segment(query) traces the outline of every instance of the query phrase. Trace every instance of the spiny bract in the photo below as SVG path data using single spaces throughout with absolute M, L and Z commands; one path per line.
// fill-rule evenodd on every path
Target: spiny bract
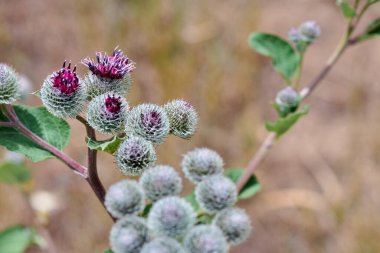
M 154 203 L 148 217 L 148 226 L 155 236 L 163 235 L 175 238 L 179 238 L 183 237 L 190 228 L 194 225 L 195 219 L 195 214 L 193 209 L 191 205 L 186 201 L 178 197 L 166 197 Z
M 177 195 L 181 192 L 182 188 L 182 183 L 181 178 L 175 170 L 169 166 L 159 165 L 154 167 L 150 168 L 143 173 L 140 179 L 140 183 L 142 186 L 148 199 L 154 202 L 162 198 L 169 196 Z
M 156 153 L 154 148 L 151 142 L 137 136 L 133 136 L 123 141 L 123 142 L 119 147 L 116 156 L 116 163 L 119 169 L 125 174 L 129 176 L 137 176 L 141 175 L 144 170 L 154 164 L 156 160 Z
M 191 151 L 184 155 L 181 165 L 184 172 L 187 178 L 194 183 L 198 183 L 208 176 L 220 174 L 223 172 L 223 160 L 218 153 L 212 150 L 205 148 L 198 148 Z
M 121 218 L 128 214 L 135 214 L 143 210 L 144 206 L 144 193 L 141 187 L 137 182 L 129 180 L 123 180 L 112 185 L 107 192 L 105 199 L 105 205 L 108 211 L 116 218 Z
M 199 225 L 194 227 L 193 227 L 185 237 L 184 242 L 185 249 L 190 253 L 227 253 L 229 247 L 221 231 L 218 227 L 211 225 Z
M 249 217 L 243 209 L 237 208 L 228 208 L 218 213 L 214 219 L 214 224 L 220 228 L 225 236 L 228 242 L 233 245 L 237 245 L 247 240 L 252 229 L 251 226 L 251 221 Z
M 41 93 L 41 99 L 44 105 L 50 113 L 56 116 L 61 118 L 70 117 L 72 118 L 77 116 L 83 109 L 86 98 L 85 91 L 81 81 L 78 77 L 76 73 L 76 66 L 72 71 L 70 62 L 66 68 L 66 61 L 65 61 L 62 68 L 56 72 L 48 76 L 45 80 L 40 91 Z
M 140 253 L 185 253 L 185 252 L 181 245 L 175 240 L 171 238 L 167 237 L 160 237 L 154 239 L 148 243 L 144 245 L 144 246 Z
M 194 108 L 191 104 L 183 100 L 173 100 L 165 105 L 164 108 L 169 118 L 170 124 L 170 133 L 177 136 L 185 139 L 189 139 L 195 132 L 197 127 L 198 117 L 197 113 Z
M 114 253 L 139 253 L 144 244 L 149 240 L 149 236 L 148 229 L 143 219 L 135 216 L 131 216 L 127 215 L 121 219 L 116 222 L 112 227 L 109 238 L 111 247 Z
M 216 175 L 207 178 L 197 185 L 195 190 L 196 198 L 201 207 L 208 212 L 212 213 L 220 211 L 235 204 L 237 200 L 237 190 L 235 184 L 228 178 L 222 175 Z
M 0 104 L 9 104 L 15 102 L 18 97 L 19 97 L 20 91 L 20 85 L 18 80 L 18 76 L 13 68 L 6 64 L 0 63 Z
M 127 135 L 139 136 L 156 144 L 162 143 L 169 133 L 170 125 L 168 117 L 164 109 L 158 105 L 152 104 L 141 104 L 132 109 L 128 115 L 126 125 L 125 131 Z
M 88 123 L 96 130 L 102 133 L 107 134 L 115 134 L 120 132 L 124 129 L 125 123 L 126 118 L 128 110 L 128 104 L 123 97 L 113 92 L 109 92 L 102 95 L 96 97 L 89 103 L 87 117 Z

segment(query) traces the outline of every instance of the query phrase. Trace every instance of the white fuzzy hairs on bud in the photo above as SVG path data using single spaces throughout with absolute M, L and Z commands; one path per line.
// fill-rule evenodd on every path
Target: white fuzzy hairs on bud
M 201 207 L 207 212 L 212 213 L 220 211 L 235 204 L 237 200 L 237 190 L 235 184 L 228 178 L 222 175 L 216 175 L 207 178 L 197 185 L 195 190 L 196 198 Z
M 186 177 L 193 183 L 198 183 L 207 177 L 214 175 L 222 174 L 223 170 L 223 160 L 218 153 L 212 150 L 205 148 L 198 148 L 185 154 L 182 160 L 181 165 Z
M 186 201 L 178 197 L 166 197 L 154 203 L 152 208 L 148 216 L 148 228 L 152 231 L 154 235 L 159 236 L 158 235 L 162 236 L 163 235 L 175 238 L 182 238 L 190 228 L 194 225 L 195 221 L 195 215 L 194 210 L 190 204 Z
M 127 139 L 120 145 L 116 154 L 116 162 L 117 166 L 125 175 L 132 176 L 138 176 L 142 174 L 144 170 L 153 165 L 157 159 L 155 150 L 151 142 L 137 136 L 132 136 Z
M 139 253 L 144 244 L 149 240 L 149 232 L 144 220 L 144 219 L 135 216 L 131 216 L 127 215 L 121 219 L 116 222 L 112 227 L 109 238 L 112 251 L 115 253 Z
M 130 88 L 132 84 L 132 78 L 130 74 L 125 75 L 122 79 L 112 79 L 99 77 L 90 72 L 84 77 L 84 82 L 86 90 L 87 95 L 90 99 L 108 92 L 114 92 L 119 94 L 125 97 L 127 95 Z
M 140 253 L 186 253 L 180 244 L 180 243 L 173 239 L 168 237 L 159 237 L 154 239 L 146 244 L 145 244 Z
M 181 178 L 176 171 L 172 167 L 163 165 L 158 165 L 149 169 L 144 171 L 139 181 L 145 192 L 147 198 L 153 202 L 168 196 L 172 196 L 177 195 L 181 192 L 182 188 L 182 182 Z
M 104 203 L 107 209 L 112 215 L 113 217 L 117 218 L 121 218 L 128 214 L 136 214 L 143 210 L 144 206 L 144 193 L 141 187 L 137 182 L 129 180 L 123 180 L 112 185 L 107 192 L 105 196 L 105 201 Z
M 6 64 L 0 63 L 0 104 L 10 104 L 16 101 L 18 98 L 20 94 L 20 85 L 18 80 L 18 76 L 13 68 Z
M 237 245 L 247 240 L 250 234 L 252 229 L 251 225 L 251 221 L 249 217 L 243 209 L 237 208 L 228 208 L 218 213 L 214 219 L 213 224 L 219 227 L 225 236 L 228 242 L 232 245 Z
M 188 253 L 227 253 L 229 248 L 226 240 L 223 235 L 222 231 L 218 227 L 211 225 L 198 225 L 191 229 L 185 237 L 184 242 L 184 246 Z

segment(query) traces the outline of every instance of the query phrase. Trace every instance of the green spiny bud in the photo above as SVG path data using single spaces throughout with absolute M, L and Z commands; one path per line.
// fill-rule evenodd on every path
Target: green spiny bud
M 235 208 L 228 208 L 218 213 L 214 219 L 214 225 L 218 226 L 221 230 L 225 236 L 228 242 L 233 245 L 237 245 L 247 240 L 252 229 L 251 226 L 251 221 L 249 217 L 243 209 Z
M 42 102 L 49 112 L 56 116 L 61 118 L 70 117 L 75 117 L 82 111 L 85 101 L 86 97 L 84 88 L 76 73 L 76 67 L 72 70 L 70 69 L 71 63 L 66 67 L 66 61 L 65 61 L 62 68 L 47 77 L 44 82 L 41 89 L 41 98 Z
M 195 214 L 193 209 L 191 205 L 186 201 L 178 197 L 166 197 L 154 203 L 148 217 L 148 228 L 152 231 L 154 235 L 163 235 L 176 238 L 180 238 L 184 236 L 187 231 L 194 225 L 195 219 Z
M 182 160 L 181 166 L 187 178 L 194 183 L 198 183 L 208 176 L 220 174 L 223 172 L 223 160 L 218 153 L 212 150 L 205 148 L 199 148 L 185 154 Z
M 0 63 L 0 104 L 9 104 L 15 102 L 16 100 L 19 96 L 20 89 L 17 75 L 14 69 L 6 64 Z
M 108 211 L 116 218 L 121 218 L 128 214 L 135 214 L 143 210 L 144 206 L 144 193 L 141 187 L 137 182 L 128 180 L 124 180 L 119 182 L 112 185 L 106 194 L 105 199 L 105 205 Z
M 168 117 L 166 113 L 163 108 L 157 105 L 153 104 L 141 104 L 131 110 L 127 118 L 126 127 L 125 131 L 127 135 L 139 136 L 156 144 L 162 143 L 169 133 L 170 125 Z
M 121 219 L 116 222 L 113 226 L 110 233 L 110 239 L 109 237 L 111 248 L 114 253 L 139 253 L 144 244 L 149 240 L 149 235 L 147 227 L 143 219 L 135 216 L 131 216 L 127 215 Z
M 182 183 L 181 178 L 178 174 L 172 167 L 168 166 L 159 165 L 144 171 L 140 179 L 140 183 L 144 190 L 147 198 L 153 202 L 168 196 L 172 196 L 177 195 L 181 192 L 182 188 Z
M 167 237 L 160 237 L 154 239 L 145 245 L 140 253 L 185 253 L 185 252 L 181 245 L 175 240 L 171 238 Z
M 87 117 L 88 123 L 96 130 L 102 133 L 107 134 L 115 134 L 121 132 L 125 126 L 125 122 L 128 110 L 128 103 L 121 96 L 113 92 L 109 92 L 102 95 L 96 97 L 89 103 Z
M 186 250 L 190 253 L 227 253 L 229 248 L 226 240 L 223 235 L 222 231 L 218 227 L 211 225 L 199 225 L 192 228 L 186 236 L 184 240 L 184 245 Z
M 204 210 L 211 213 L 220 211 L 235 204 L 237 200 L 237 190 L 235 184 L 228 178 L 222 175 L 216 175 L 205 178 L 202 182 L 197 185 L 195 192 L 197 201 Z
M 321 30 L 318 24 L 314 21 L 306 21 L 298 28 L 300 37 L 302 40 L 310 44 L 312 43 L 320 36 Z
M 286 117 L 288 114 L 296 111 L 301 101 L 301 96 L 291 87 L 289 86 L 279 91 L 277 94 L 275 102 L 275 107 L 281 117 Z
M 129 176 L 136 176 L 141 175 L 144 170 L 155 163 L 156 159 L 156 153 L 152 143 L 140 137 L 132 136 L 125 140 L 119 147 L 116 156 L 116 162 L 119 169 L 125 174 Z
M 112 79 L 104 77 L 100 77 L 90 72 L 84 77 L 84 82 L 86 89 L 87 95 L 90 99 L 108 92 L 114 92 L 119 94 L 123 96 L 126 96 L 132 84 L 132 78 L 130 74 L 126 74 L 120 79 Z
M 193 136 L 196 130 L 198 119 L 197 113 L 191 104 L 183 100 L 175 100 L 168 103 L 164 106 L 165 111 L 166 111 L 169 118 L 170 124 L 170 133 L 182 138 L 187 139 Z

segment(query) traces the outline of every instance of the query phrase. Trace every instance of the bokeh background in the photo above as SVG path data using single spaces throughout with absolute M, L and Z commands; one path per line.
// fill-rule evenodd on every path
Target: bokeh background
M 226 167 L 244 167 L 265 137 L 264 121 L 275 118 L 275 112 L 270 104 L 276 93 L 284 84 L 279 76 L 273 71 L 269 60 L 254 53 L 247 45 L 247 36 L 254 31 L 263 31 L 285 36 L 289 28 L 307 20 L 315 20 L 321 25 L 323 34 L 307 53 L 302 80 L 303 85 L 320 70 L 345 28 L 345 23 L 333 0 L 236 0 L 232 1 L 174 0 L 107 1 L 75 0 L 58 1 L 40 0 L 0 0 L 0 61 L 10 64 L 27 77 L 36 91 L 46 76 L 60 67 L 65 58 L 79 64 L 79 73 L 84 74 L 86 70 L 79 62 L 86 56 L 94 56 L 95 51 L 111 51 L 117 44 L 138 65 L 134 73 L 134 84 L 128 98 L 130 105 L 146 102 L 163 103 L 174 98 L 183 98 L 194 104 L 200 115 L 199 130 L 191 142 L 172 137 L 158 148 L 159 156 L 158 163 L 171 165 L 179 169 L 182 154 L 196 147 L 206 146 L 216 150 L 224 157 Z M 349 49 L 330 74 L 307 102 L 312 107 L 309 115 L 301 120 L 274 148 L 256 173 L 263 186 L 262 191 L 250 200 L 239 202 L 241 207 L 246 208 L 253 221 L 254 231 L 248 242 L 230 251 L 235 253 L 266 252 L 380 252 L 380 98 L 380 40 L 373 40 Z M 100 252 L 108 247 L 108 234 L 112 223 L 86 183 L 55 159 L 34 164 L 28 163 L 33 172 L 35 190 L 51 191 L 59 200 L 61 208 L 52 214 L 48 229 L 59 253 Z M 31 224 L 31 219 L 22 195 L 15 187 L 0 185 L 0 230 L 14 223 Z M 85 155 L 84 130 L 78 122 L 71 120 L 72 138 L 66 152 L 82 163 L 86 160 Z M 111 155 L 99 154 L 99 174 L 106 187 L 124 177 L 116 170 Z M 380 9 L 375 7 L 367 15 L 362 25 L 380 15 Z M 27 103 L 36 106 L 41 102 L 31 95 Z M 44 252 L 35 248 L 32 252 Z M 185 193 L 191 188 L 187 185 Z

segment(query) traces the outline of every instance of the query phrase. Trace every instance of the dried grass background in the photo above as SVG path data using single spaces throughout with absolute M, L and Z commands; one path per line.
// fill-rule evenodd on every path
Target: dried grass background
M 36 91 L 46 76 L 60 67 L 65 58 L 77 62 L 87 56 L 93 56 L 95 51 L 110 51 L 117 45 L 138 64 L 134 74 L 134 86 L 128 98 L 131 106 L 143 102 L 163 103 L 174 98 L 184 98 L 193 103 L 200 114 L 199 130 L 191 142 L 172 137 L 159 148 L 159 163 L 179 167 L 181 155 L 195 147 L 206 146 L 216 150 L 223 156 L 227 167 L 244 167 L 265 136 L 264 121 L 274 118 L 275 113 L 270 104 L 276 93 L 284 84 L 272 69 L 268 60 L 257 55 L 247 46 L 247 36 L 254 31 L 263 31 L 285 36 L 289 28 L 309 19 L 318 21 L 322 27 L 323 35 L 307 54 L 302 80 L 304 84 L 320 70 L 345 28 L 345 24 L 333 0 L 238 0 L 230 1 L 174 0 L 108 1 L 72 0 L 60 1 L 38 0 L 0 0 L 0 61 L 13 65 L 19 72 L 28 76 Z M 230 251 L 235 253 L 266 252 L 380 252 L 380 111 L 380 40 L 374 40 L 351 48 L 343 57 L 333 71 L 307 102 L 311 105 L 311 112 L 275 146 L 257 174 L 264 187 L 262 191 L 251 200 L 241 202 L 240 206 L 246 208 L 253 220 L 254 232 L 248 242 Z M 35 188 L 52 192 L 58 195 L 63 208 L 53 214 L 48 228 L 59 251 L 72 253 L 99 252 L 108 247 L 108 233 L 112 223 L 85 182 L 56 160 L 49 160 L 37 164 L 27 163 L 33 170 Z M 26 212 L 26 205 L 21 195 L 14 187 L 0 185 L 0 229 L 15 223 L 30 224 L 30 216 Z M 76 121 L 70 121 L 72 128 L 72 139 L 66 152 L 82 163 L 85 163 L 84 129 Z M 112 158 L 104 153 L 99 156 L 99 172 L 102 180 L 107 187 L 123 177 L 115 168 Z M 380 7 L 370 11 L 363 24 L 380 15 Z M 36 105 L 40 103 L 37 98 L 30 98 L 29 104 Z M 79 66 L 80 73 L 85 74 L 85 66 Z

